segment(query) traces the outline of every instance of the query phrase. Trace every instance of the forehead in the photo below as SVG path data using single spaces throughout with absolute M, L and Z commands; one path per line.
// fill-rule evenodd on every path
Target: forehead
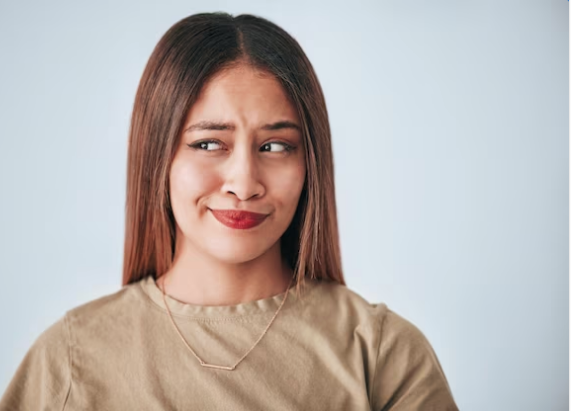
M 266 122 L 270 120 L 298 120 L 296 109 L 281 83 L 272 74 L 258 70 L 246 65 L 241 65 L 221 71 L 211 78 L 204 86 L 189 112 L 188 121 L 199 120 L 222 120 L 241 119 L 245 122 L 252 123 Z

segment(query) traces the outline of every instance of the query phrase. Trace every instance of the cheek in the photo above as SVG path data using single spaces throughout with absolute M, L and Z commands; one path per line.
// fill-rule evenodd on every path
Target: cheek
M 171 202 L 175 203 L 179 203 L 183 202 L 187 204 L 196 202 L 202 196 L 206 193 L 211 190 L 216 183 L 216 178 L 214 174 L 206 172 L 203 167 L 189 161 L 187 162 L 173 162 L 170 174 L 170 190 Z
M 281 199 L 282 205 L 286 206 L 288 209 L 295 208 L 299 199 L 299 196 L 303 188 L 305 177 L 305 168 L 299 165 L 298 167 L 286 169 L 283 173 L 275 176 L 271 184 L 275 187 L 274 191 L 275 195 Z

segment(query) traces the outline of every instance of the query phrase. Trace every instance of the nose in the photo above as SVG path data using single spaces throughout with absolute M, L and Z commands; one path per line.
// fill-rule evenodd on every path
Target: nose
M 257 157 L 253 153 L 249 146 L 245 145 L 236 145 L 228 161 L 225 173 L 225 180 L 222 189 L 223 193 L 231 193 L 237 196 L 240 200 L 244 201 L 256 196 L 261 197 L 265 193 L 264 186 L 260 180 L 259 166 Z

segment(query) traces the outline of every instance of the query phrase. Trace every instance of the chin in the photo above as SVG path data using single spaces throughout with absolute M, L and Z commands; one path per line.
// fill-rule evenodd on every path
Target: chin
M 225 237 L 227 238 L 213 238 L 210 240 L 203 241 L 202 249 L 216 259 L 231 264 L 237 264 L 247 262 L 255 259 L 267 252 L 269 247 L 265 242 L 261 243 L 254 240 L 250 240 L 239 238 Z
M 259 252 L 247 254 L 239 253 L 220 253 L 217 249 L 216 253 L 211 254 L 212 258 L 227 264 L 239 264 L 246 263 L 250 261 L 254 260 L 264 253 L 257 253 Z

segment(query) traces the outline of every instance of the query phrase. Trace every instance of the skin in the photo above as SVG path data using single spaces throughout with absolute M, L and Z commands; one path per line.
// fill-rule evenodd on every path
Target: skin
M 169 296 L 186 304 L 213 306 L 232 305 L 270 297 L 285 291 L 294 273 L 281 258 L 280 238 L 292 221 L 303 188 L 306 172 L 302 132 L 295 128 L 264 130 L 261 126 L 287 120 L 300 128 L 301 124 L 296 110 L 278 80 L 268 74 L 242 64 L 218 74 L 205 85 L 198 99 L 188 113 L 183 130 L 203 121 L 233 123 L 235 130 L 201 130 L 183 131 L 170 171 L 170 200 L 176 222 L 176 248 L 172 267 L 156 282 Z M 209 209 L 237 209 L 270 214 L 259 226 L 245 230 L 229 228 L 218 221 Z M 284 143 L 293 147 L 293 151 L 286 151 Z M 217 141 L 205 143 L 209 139 Z

